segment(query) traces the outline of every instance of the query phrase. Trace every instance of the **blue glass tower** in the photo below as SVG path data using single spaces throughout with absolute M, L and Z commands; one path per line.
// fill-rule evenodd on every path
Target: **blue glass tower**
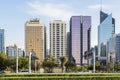
M 106 55 L 107 55 L 106 52 L 106 46 L 107 40 L 115 34 L 115 20 L 116 19 L 112 18 L 112 14 L 109 15 L 101 11 L 100 12 L 100 25 L 98 27 L 98 56 L 105 59 Z
M 4 52 L 5 48 L 5 45 L 4 42 L 5 44 L 4 39 L 4 29 L 0 29 L 0 52 Z

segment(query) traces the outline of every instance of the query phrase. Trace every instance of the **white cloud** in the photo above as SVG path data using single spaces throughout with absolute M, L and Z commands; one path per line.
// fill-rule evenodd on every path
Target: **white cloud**
M 29 8 L 27 12 L 30 14 L 44 16 L 55 18 L 61 18 L 65 20 L 70 18 L 74 13 L 74 11 L 73 13 L 70 9 L 69 11 L 69 7 L 63 4 L 59 4 L 49 3 L 33 2 L 27 2 L 27 5 Z
M 101 7 L 101 4 L 96 4 L 88 6 L 88 8 L 93 9 L 100 9 L 102 7 L 104 9 L 109 9 L 110 7 L 110 5 L 106 5 L 104 4 L 103 6 L 103 3 Z

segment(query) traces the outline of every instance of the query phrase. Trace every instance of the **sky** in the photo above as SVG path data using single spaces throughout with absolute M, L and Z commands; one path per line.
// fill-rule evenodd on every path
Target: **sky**
M 42 23 L 47 27 L 47 33 L 49 36 L 49 22 L 53 20 L 61 20 L 66 21 L 67 25 L 67 31 L 69 31 L 69 25 L 70 17 L 73 16 L 81 16 L 79 15 L 87 16 L 91 16 L 92 18 L 91 35 L 91 46 L 97 45 L 98 41 L 97 36 L 98 31 L 97 31 L 99 23 L 99 17 L 101 5 L 101 1 L 99 0 L 1 0 L 0 3 L 0 27 L 3 29 L 5 29 L 5 45 L 7 46 L 16 44 L 19 47 L 23 49 L 24 49 L 24 44 L 25 39 L 24 30 L 24 26 L 26 22 L 27 21 L 32 18 L 39 18 Z M 116 26 L 115 31 L 116 29 L 116 34 L 120 33 L 120 10 L 119 12 L 120 4 L 120 0 L 103 0 L 102 3 L 102 11 L 109 14 L 112 13 L 112 16 L 115 18 L 116 22 Z

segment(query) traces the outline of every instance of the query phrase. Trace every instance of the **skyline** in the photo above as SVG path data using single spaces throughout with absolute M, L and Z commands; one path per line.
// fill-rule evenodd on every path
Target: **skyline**
M 99 23 L 100 1 L 101 0 L 95 1 L 97 0 L 93 0 L 91 3 L 90 0 L 84 0 L 86 1 L 78 0 L 68 0 L 64 1 L 48 0 L 27 0 L 13 1 L 2 0 L 0 4 L 1 6 L 0 8 L 1 12 L 0 19 L 1 17 L 0 23 L 0 27 L 4 29 L 5 29 L 5 40 L 6 46 L 17 44 L 17 46 L 23 48 L 24 50 L 25 42 L 25 37 L 24 33 L 25 25 L 24 27 L 25 22 L 29 20 L 31 18 L 39 18 L 42 23 L 44 23 L 47 28 L 47 35 L 49 35 L 48 32 L 49 26 L 49 22 L 53 20 L 61 20 L 66 21 L 67 25 L 67 32 L 69 31 L 69 27 L 70 27 L 69 23 L 71 15 L 72 16 L 76 16 L 76 15 L 80 16 L 81 15 L 86 16 L 91 16 L 92 18 L 91 35 L 91 46 L 95 45 L 96 44 L 97 46 L 97 39 L 98 31 L 97 31 Z M 120 16 L 118 11 L 116 10 L 119 6 L 120 1 L 106 0 L 107 1 L 102 1 L 103 4 L 102 5 L 103 8 L 102 9 L 103 11 L 109 14 L 111 13 L 114 15 L 112 15 L 116 20 L 116 24 L 115 33 L 119 33 L 120 31 L 120 22 L 119 24 L 120 19 L 119 16 Z M 57 14 L 54 14 L 55 13 Z

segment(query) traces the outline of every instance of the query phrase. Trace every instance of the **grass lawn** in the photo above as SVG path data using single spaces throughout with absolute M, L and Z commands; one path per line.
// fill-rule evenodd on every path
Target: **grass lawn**
M 92 74 L 84 73 L 52 73 L 50 74 L 1 74 L 0 76 L 0 80 L 120 80 L 120 73 L 90 73 Z

